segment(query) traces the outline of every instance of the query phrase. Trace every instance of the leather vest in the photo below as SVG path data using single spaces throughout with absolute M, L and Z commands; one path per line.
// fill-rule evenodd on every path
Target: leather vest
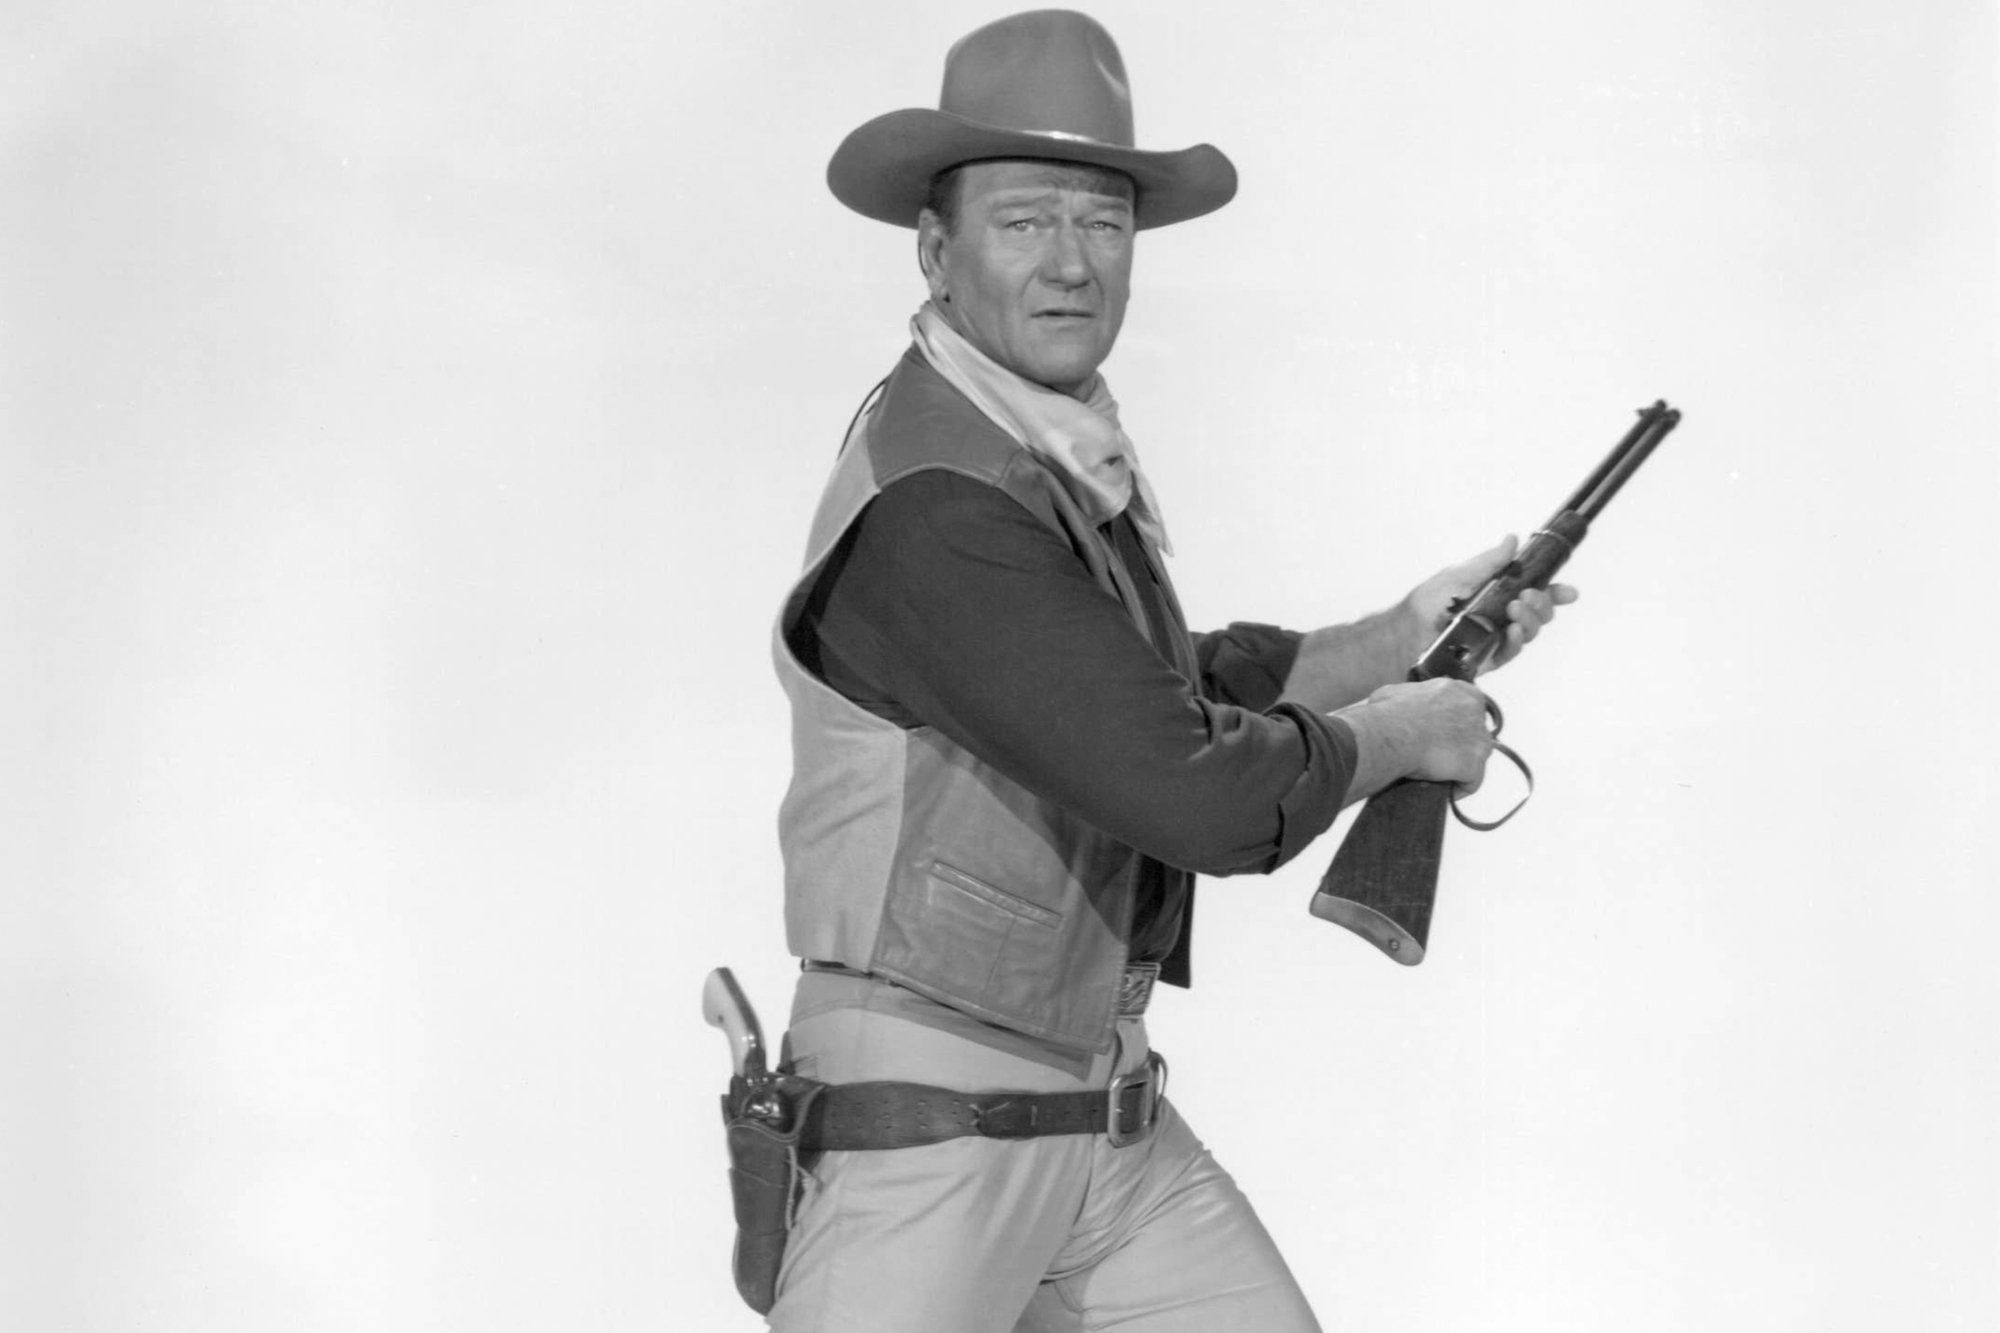
M 892 373 L 862 426 L 850 435 L 814 517 L 805 568 L 779 615 L 774 647 L 777 670 L 791 703 L 794 769 L 780 815 L 789 949 L 798 957 L 836 961 L 884 977 L 964 1012 L 1065 1048 L 1102 1052 L 1111 1047 L 1116 999 L 1138 894 L 1141 854 L 1024 789 L 930 727 L 903 728 L 854 704 L 799 665 L 787 640 L 825 562 L 868 501 L 890 482 L 923 469 L 944 468 L 999 488 L 1064 538 L 1100 586 L 1119 600 L 1143 633 L 1150 633 L 1139 594 L 1108 533 L 1093 525 L 1071 495 L 1067 478 L 994 425 L 911 349 Z M 1198 678 L 1192 645 L 1159 559 L 1148 553 L 1172 620 L 1161 653 L 1190 682 Z M 1168 892 L 1186 895 L 1191 876 L 1168 868 Z

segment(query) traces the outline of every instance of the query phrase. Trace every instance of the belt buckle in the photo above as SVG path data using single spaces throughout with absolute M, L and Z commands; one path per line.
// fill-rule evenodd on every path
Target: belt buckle
M 1113 1077 L 1107 1090 L 1108 1111 L 1106 1125 L 1106 1135 L 1111 1146 L 1119 1148 L 1138 1142 L 1146 1136 L 1156 1121 L 1159 1104 L 1163 1098 L 1168 1072 L 1166 1062 L 1156 1051 L 1149 1051 L 1144 1067 L 1138 1071 Z M 1122 1124 L 1120 1102 L 1125 1091 L 1134 1086 L 1141 1087 L 1139 1124 L 1128 1131 Z

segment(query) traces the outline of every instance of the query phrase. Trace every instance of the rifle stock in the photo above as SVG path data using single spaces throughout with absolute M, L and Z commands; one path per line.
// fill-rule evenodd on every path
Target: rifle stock
M 1312 914 L 1354 931 L 1401 965 L 1416 966 L 1425 955 L 1452 784 L 1406 779 L 1382 790 L 1366 803 L 1341 844 L 1311 903 Z
M 1452 784 L 1405 779 L 1373 795 L 1356 818 L 1310 903 L 1311 914 L 1354 931 L 1401 964 L 1415 966 L 1425 956 L 1437 885 L 1446 813 L 1451 808 Z M 1462 605 L 1408 673 L 1413 682 L 1445 675 L 1471 681 L 1504 641 L 1508 606 L 1524 589 L 1545 589 L 1587 534 L 1591 522 L 1681 418 L 1663 400 L 1639 411 L 1638 422 L 1502 571 Z

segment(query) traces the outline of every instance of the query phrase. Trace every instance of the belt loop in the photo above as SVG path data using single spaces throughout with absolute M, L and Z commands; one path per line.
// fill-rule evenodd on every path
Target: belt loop
M 1128 963 L 1121 974 L 1115 1013 L 1120 1017 L 1137 1017 L 1146 1012 L 1154 985 L 1160 974 L 1163 965 L 1157 962 L 1145 963 Z

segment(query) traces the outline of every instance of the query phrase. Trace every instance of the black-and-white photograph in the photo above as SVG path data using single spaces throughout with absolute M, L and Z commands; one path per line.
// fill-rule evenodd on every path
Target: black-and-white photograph
M 0 1326 L 29 1333 L 748 1333 L 1688 1333 L 1985 1333 L 2000 1326 L 2000 855 L 1990 592 L 2000 555 L 2000 23 L 1991 4 L 1114 0 L 1079 10 L 868 0 L 850 5 L 28 0 L 0 21 Z

